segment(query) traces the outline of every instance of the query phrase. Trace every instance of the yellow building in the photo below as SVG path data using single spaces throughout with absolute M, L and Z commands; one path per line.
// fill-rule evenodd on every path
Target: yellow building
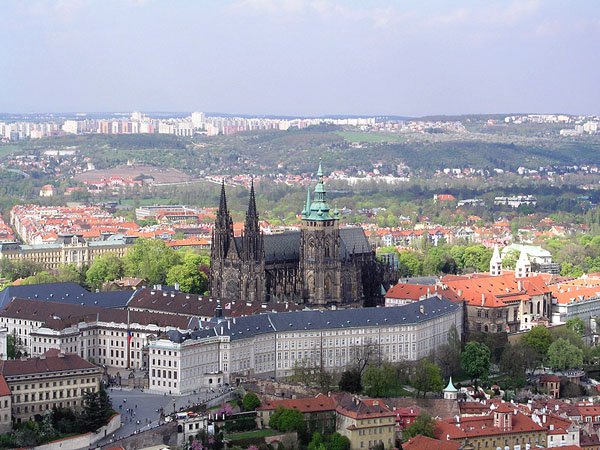
M 51 243 L 26 245 L 15 242 L 0 243 L 0 259 L 5 258 L 13 261 L 28 260 L 41 265 L 45 269 L 56 269 L 63 265 L 72 264 L 79 268 L 85 265 L 90 265 L 96 257 L 109 253 L 122 257 L 134 242 L 135 238 L 121 235 L 111 235 L 102 240 L 89 241 L 78 235 L 60 235 L 56 241 Z
M 102 372 L 101 368 L 89 362 L 75 354 L 68 354 L 60 353 L 56 350 L 50 350 L 40 357 L 1 361 L 0 369 L 0 415 L 4 413 L 4 399 L 1 395 L 2 380 L 4 380 L 11 394 L 12 421 L 16 423 L 33 419 L 35 415 L 41 415 L 46 411 L 55 408 L 79 409 L 82 405 L 85 392 L 98 392 Z M 0 418 L 0 424 L 5 420 L 3 415 Z

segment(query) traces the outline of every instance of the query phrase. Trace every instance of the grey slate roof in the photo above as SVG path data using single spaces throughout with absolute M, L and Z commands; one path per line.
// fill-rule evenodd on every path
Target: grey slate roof
M 257 335 L 273 332 L 336 329 L 377 326 L 410 325 L 427 321 L 453 313 L 463 307 L 459 304 L 435 297 L 431 297 L 421 301 L 395 307 L 359 308 L 336 310 L 307 310 L 285 313 L 269 313 L 237 318 L 236 320 L 230 319 L 219 324 L 212 330 L 213 334 L 228 336 L 233 340 L 247 338 Z M 195 338 L 206 337 L 206 330 L 202 330 Z M 425 312 L 419 311 L 422 306 Z
M 51 302 L 92 306 L 96 306 L 108 308 L 118 308 L 125 307 L 128 301 L 134 292 L 132 290 L 120 291 L 98 292 L 98 293 L 88 291 L 79 285 L 74 283 L 67 282 L 65 283 L 48 283 L 28 285 L 13 286 L 9 286 L 0 292 L 0 309 L 5 307 L 13 298 L 20 298 Z
M 351 227 L 347 228 L 340 228 L 339 232 L 341 244 L 340 254 L 342 258 L 346 257 L 353 254 L 367 254 L 371 252 L 371 247 L 365 234 L 363 229 L 359 227 Z
M 282 233 L 268 235 L 264 235 L 264 242 L 265 262 L 269 263 L 299 261 L 301 231 L 287 231 Z M 363 254 L 371 252 L 371 247 L 365 234 L 362 228 L 358 227 L 340 228 L 339 232 L 341 244 L 340 249 L 340 257 L 345 258 L 352 254 Z M 241 237 L 235 237 L 235 245 L 237 250 L 241 252 L 242 246 L 242 241 Z
M 290 231 L 282 233 L 264 236 L 264 241 L 265 263 L 271 263 L 279 261 L 299 261 L 300 241 L 301 235 L 299 231 Z

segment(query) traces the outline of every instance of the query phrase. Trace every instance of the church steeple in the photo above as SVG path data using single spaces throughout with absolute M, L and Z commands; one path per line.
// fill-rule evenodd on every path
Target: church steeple
M 255 195 L 254 188 L 253 179 L 251 182 L 250 194 L 245 224 L 245 232 L 254 231 L 259 231 L 259 226 L 258 222 L 259 220 L 256 205 Z
M 254 187 L 253 181 L 252 179 L 250 190 L 249 202 L 245 220 L 243 239 L 243 259 L 258 261 L 261 259 L 263 252 L 263 237 L 260 229 L 258 212 L 257 211 Z
M 216 216 L 215 225 L 213 233 L 213 252 L 218 251 L 224 258 L 229 250 L 230 242 L 233 238 L 233 223 L 227 207 L 227 203 L 224 180 L 222 181 L 219 206 Z
M 305 209 L 303 212 L 303 219 L 307 220 L 322 221 L 328 221 L 336 219 L 330 215 L 330 208 L 326 199 L 326 192 L 323 177 L 322 165 L 320 161 L 317 173 L 318 180 L 314 192 L 314 199 L 311 203 L 310 196 L 310 189 L 307 195 L 307 203 Z
M 224 215 L 228 214 L 227 204 L 226 197 L 224 180 L 222 180 L 220 199 L 219 207 L 217 215 Z

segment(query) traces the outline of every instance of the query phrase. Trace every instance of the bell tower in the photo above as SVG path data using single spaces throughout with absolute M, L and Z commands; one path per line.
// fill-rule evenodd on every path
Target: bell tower
M 330 303 L 338 303 L 342 301 L 341 288 L 341 270 L 339 224 L 339 219 L 337 211 L 331 212 L 326 199 L 326 192 L 324 184 L 322 167 L 320 162 L 317 174 L 318 180 L 314 192 L 314 197 L 311 202 L 310 187 L 308 187 L 306 202 L 302 215 L 300 254 L 300 273 L 302 281 L 302 296 L 305 303 L 324 305 Z
M 224 263 L 232 246 L 235 248 L 233 241 L 234 236 L 232 219 L 228 210 L 224 181 L 222 181 L 219 208 L 216 215 L 215 225 L 212 234 L 210 273 L 209 283 L 211 296 L 218 298 L 224 297 L 223 284 L 223 277 Z
M 264 285 L 265 285 L 264 250 L 264 240 L 262 231 L 260 229 L 258 212 L 257 212 L 254 188 L 254 184 L 252 180 L 250 191 L 249 203 L 246 215 L 242 240 L 242 250 L 241 254 L 242 266 L 242 297 L 251 302 L 257 301 L 261 302 L 265 300 Z

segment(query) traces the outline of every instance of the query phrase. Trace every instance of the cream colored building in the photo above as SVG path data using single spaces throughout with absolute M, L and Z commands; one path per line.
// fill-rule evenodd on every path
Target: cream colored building
M 462 334 L 462 305 L 434 297 L 418 302 L 393 308 L 368 308 L 337 310 L 301 311 L 285 313 L 268 313 L 220 321 L 215 327 L 185 334 L 172 333 L 150 343 L 150 389 L 161 392 L 186 393 L 210 384 L 207 379 L 220 379 L 224 382 L 248 376 L 283 378 L 292 375 L 295 367 L 300 365 L 310 369 L 320 367 L 333 371 L 342 370 L 355 360 L 357 352 L 369 351 L 372 360 L 385 361 L 419 360 L 446 342 L 452 325 Z M 179 380 L 188 380 L 188 374 L 195 376 L 184 385 Z
M 0 371 L 2 376 L 9 388 L 12 395 L 12 418 L 15 423 L 31 420 L 37 415 L 56 407 L 61 407 L 78 410 L 82 405 L 85 392 L 96 392 L 99 388 L 102 371 L 99 367 L 74 354 L 67 354 L 51 351 L 39 357 L 3 361 Z
M 148 366 L 148 345 L 163 333 L 174 330 L 185 330 L 198 327 L 198 321 L 187 317 L 148 312 L 104 308 L 17 298 L 12 300 L 0 313 L 0 326 L 6 327 L 9 333 L 14 335 L 18 344 L 31 356 L 39 356 L 52 349 L 67 353 L 73 353 L 96 363 L 117 368 L 144 368 Z
M 90 265 L 96 257 L 109 253 L 122 257 L 134 242 L 135 238 L 121 235 L 112 235 L 103 240 L 87 241 L 80 235 L 60 235 L 56 242 L 50 243 L 26 245 L 15 242 L 0 243 L 0 259 L 5 258 L 13 261 L 28 260 L 41 265 L 45 269 L 56 269 L 65 264 L 72 264 L 79 268 L 85 265 Z

